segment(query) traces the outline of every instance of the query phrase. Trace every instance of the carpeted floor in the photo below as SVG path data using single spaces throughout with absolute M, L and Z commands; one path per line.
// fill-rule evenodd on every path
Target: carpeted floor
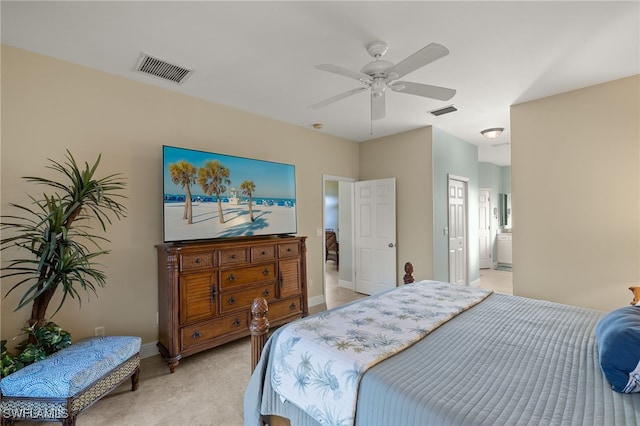
M 158 355 L 142 360 L 139 390 L 130 392 L 130 380 L 126 382 L 96 403 L 77 418 L 77 426 L 158 426 L 164 425 L 179 426 L 243 426 L 243 395 L 250 376 L 250 337 L 242 339 L 183 359 L 174 373 L 170 374 L 165 362 Z M 337 272 L 332 262 L 327 262 L 327 305 L 333 307 L 364 296 L 359 294 L 337 287 Z M 481 287 L 512 294 L 512 273 L 493 270 L 481 270 Z M 326 304 L 310 308 L 312 314 L 326 309 Z M 59 425 L 59 423 L 38 423 L 42 425 Z M 21 426 L 34 423 L 15 422 Z
M 180 426 L 243 426 L 243 397 L 250 375 L 251 354 L 249 337 L 183 359 L 172 375 L 159 355 L 143 359 L 141 363 L 140 386 L 136 392 L 131 392 L 129 379 L 77 417 L 77 426 L 159 426 L 163 425 Z M 333 307 L 364 296 L 337 287 L 337 272 L 333 262 L 327 262 L 327 303 Z M 326 304 L 310 307 L 310 314 L 326 310 Z M 47 426 L 59 425 L 61 423 L 38 423 Z M 20 426 L 35 423 L 15 422 Z

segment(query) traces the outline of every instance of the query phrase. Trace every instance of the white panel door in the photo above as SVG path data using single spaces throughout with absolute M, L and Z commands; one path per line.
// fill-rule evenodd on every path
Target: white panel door
M 391 288 L 396 287 L 396 215 L 395 178 L 356 182 L 355 187 L 355 228 L 356 268 L 355 291 L 371 295 Z
M 479 237 L 479 268 L 490 268 L 492 265 L 492 241 L 491 218 L 491 189 L 479 189 L 479 229 L 478 233 Z
M 449 179 L 449 282 L 467 285 L 466 241 L 466 182 L 452 179 Z

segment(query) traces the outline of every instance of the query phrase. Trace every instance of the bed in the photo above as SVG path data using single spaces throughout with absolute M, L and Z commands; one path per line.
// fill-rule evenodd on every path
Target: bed
M 281 339 L 308 320 L 313 324 L 335 313 L 330 310 L 292 323 L 277 330 L 266 341 L 265 328 L 266 301 L 254 304 L 253 351 L 256 365 L 245 394 L 244 407 L 245 425 L 283 424 L 316 426 L 320 424 L 395 425 L 640 425 L 640 394 L 613 391 L 617 379 L 640 384 L 640 345 L 636 338 L 640 325 L 639 307 L 631 306 L 609 313 L 544 301 L 494 293 L 485 295 L 432 329 L 426 331 L 418 326 L 423 336 L 403 349 L 373 363 L 359 375 L 353 418 L 342 416 L 320 416 L 305 404 L 295 405 L 290 394 L 284 397 L 273 389 L 283 386 L 277 378 L 283 363 L 282 347 L 293 338 Z M 337 403 L 348 398 L 343 394 L 319 393 L 317 405 L 332 413 Z M 369 297 L 346 305 L 350 316 L 352 311 L 371 301 Z M 434 281 L 423 281 L 409 285 L 419 288 L 445 285 Z M 390 292 L 375 301 L 390 299 Z M 303 393 L 314 393 L 311 385 Z M 313 355 L 321 351 L 312 348 Z M 413 271 L 409 264 L 404 270 Z M 405 277 L 405 283 L 414 281 Z M 619 365 L 623 358 L 626 366 Z M 630 392 L 640 391 L 638 386 Z

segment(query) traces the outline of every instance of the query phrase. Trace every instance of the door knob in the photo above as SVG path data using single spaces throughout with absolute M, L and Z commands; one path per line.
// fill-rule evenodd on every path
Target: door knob
M 388 246 L 388 247 L 393 248 L 394 246 L 394 244 L 393 243 L 389 243 Z

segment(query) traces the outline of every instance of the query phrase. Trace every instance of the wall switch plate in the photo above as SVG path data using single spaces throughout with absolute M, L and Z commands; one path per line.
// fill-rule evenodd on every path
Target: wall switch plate
M 104 326 L 94 327 L 94 336 L 98 336 L 101 337 L 105 336 L 105 328 Z

